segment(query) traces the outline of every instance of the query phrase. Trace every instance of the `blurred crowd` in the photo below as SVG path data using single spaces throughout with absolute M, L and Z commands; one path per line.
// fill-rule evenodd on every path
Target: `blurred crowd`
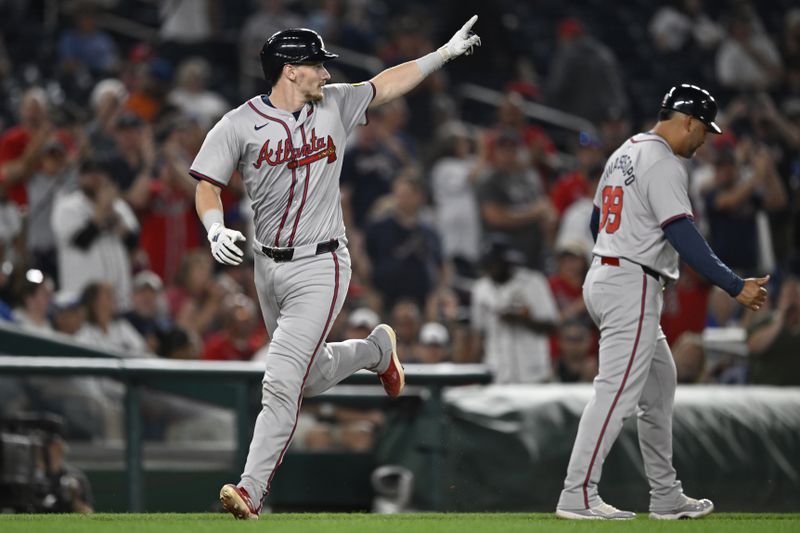
M 620 8 L 620 17 L 647 17 L 646 30 L 614 25 L 614 32 L 641 30 L 634 52 L 603 39 L 610 31 L 602 18 L 591 18 L 593 2 L 572 9 L 543 0 L 539 19 L 553 22 L 529 44 L 520 29 L 536 23 L 536 7 L 496 5 L 477 24 L 485 45 L 471 58 L 435 73 L 407 98 L 376 109 L 348 145 L 340 186 L 354 270 L 347 301 L 328 338 L 332 341 L 365 336 L 382 320 L 395 327 L 404 363 L 486 362 L 498 383 L 589 382 L 596 372 L 597 337 L 582 302 L 581 285 L 591 257 L 592 240 L 588 227 L 594 191 L 607 156 L 630 135 L 653 126 L 661 96 L 676 82 L 695 82 L 717 94 L 723 136 L 712 136 L 688 165 L 695 220 L 719 257 L 743 276 L 772 274 L 770 305 L 752 314 L 685 267 L 679 282 L 666 291 L 662 325 L 674 351 L 681 382 L 800 384 L 800 254 L 800 8 L 738 1 L 679 0 L 658 6 L 639 1 Z M 52 3 L 9 1 L 0 4 L 0 320 L 44 335 L 68 335 L 81 342 L 134 355 L 178 359 L 259 360 L 270 342 L 260 316 L 251 260 L 230 269 L 213 262 L 194 208 L 194 180 L 186 173 L 208 130 L 223 113 L 264 88 L 257 56 L 265 38 L 283 27 L 306 26 L 320 31 L 328 46 L 370 56 L 388 66 L 432 51 L 462 18 L 418 2 L 342 0 L 251 1 L 229 6 L 217 0 L 64 2 L 64 11 L 48 13 Z M 223 195 L 227 225 L 252 237 L 251 210 L 240 180 L 235 177 Z M 584 118 L 585 132 L 530 118 L 526 112 L 534 103 Z M 746 333 L 739 340 L 747 355 L 717 350 L 703 335 L 710 327 Z M 467 82 L 487 85 L 501 95 L 495 105 L 476 104 L 461 96 L 456 87 Z M 360 81 L 372 76 L 343 60 L 329 64 L 335 82 Z M 652 92 L 644 99 L 635 77 L 647 76 Z M 491 17 L 499 9 L 509 9 L 508 18 Z M 45 36 L 32 46 L 30 34 Z

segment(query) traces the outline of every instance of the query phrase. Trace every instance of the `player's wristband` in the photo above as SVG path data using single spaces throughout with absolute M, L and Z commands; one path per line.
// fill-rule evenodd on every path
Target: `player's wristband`
M 418 59 L 417 58 L 416 62 L 423 76 L 427 76 L 439 69 L 445 64 L 448 59 L 442 51 L 442 50 L 447 48 L 443 47 Z
M 203 214 L 202 218 L 202 222 L 208 233 L 210 231 L 212 226 L 216 223 L 221 224 L 219 225 L 224 226 L 224 217 L 222 211 L 218 209 L 209 209 Z

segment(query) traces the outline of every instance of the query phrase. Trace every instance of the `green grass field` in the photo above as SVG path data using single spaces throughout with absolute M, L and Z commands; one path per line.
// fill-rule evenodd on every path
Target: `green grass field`
M 0 515 L 0 532 L 48 533 L 139 532 L 189 533 L 245 531 L 336 533 L 385 532 L 410 533 L 474 533 L 537 532 L 544 531 L 567 532 L 612 531 L 658 532 L 662 531 L 747 533 L 800 532 L 800 514 L 715 514 L 707 518 L 693 521 L 657 522 L 642 516 L 635 520 L 626 522 L 579 522 L 558 520 L 551 514 L 505 514 L 501 513 L 372 515 L 368 514 L 281 514 L 263 515 L 260 521 L 245 522 L 235 521 L 228 515 L 207 513 L 203 514 L 99 514 L 83 516 L 77 515 Z

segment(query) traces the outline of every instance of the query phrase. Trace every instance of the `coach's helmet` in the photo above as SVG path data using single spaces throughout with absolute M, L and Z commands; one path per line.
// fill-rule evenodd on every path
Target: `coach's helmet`
M 694 117 L 704 123 L 707 127 L 708 131 L 718 134 L 722 133 L 721 128 L 714 122 L 718 108 L 715 99 L 711 96 L 709 92 L 695 85 L 687 84 L 681 84 L 671 88 L 669 92 L 665 95 L 661 105 L 661 109 L 668 109 L 680 112 Z
M 338 55 L 327 51 L 320 35 L 311 29 L 301 28 L 293 28 L 277 32 L 267 39 L 262 48 L 260 55 L 262 67 L 266 81 L 271 88 L 276 83 L 285 64 L 293 64 L 316 63 L 339 57 Z

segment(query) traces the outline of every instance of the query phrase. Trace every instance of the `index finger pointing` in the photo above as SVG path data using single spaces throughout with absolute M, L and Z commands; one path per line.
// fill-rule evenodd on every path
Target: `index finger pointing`
M 466 38 L 470 30 L 477 20 L 479 15 L 473 15 L 462 27 L 459 31 L 460 37 Z

